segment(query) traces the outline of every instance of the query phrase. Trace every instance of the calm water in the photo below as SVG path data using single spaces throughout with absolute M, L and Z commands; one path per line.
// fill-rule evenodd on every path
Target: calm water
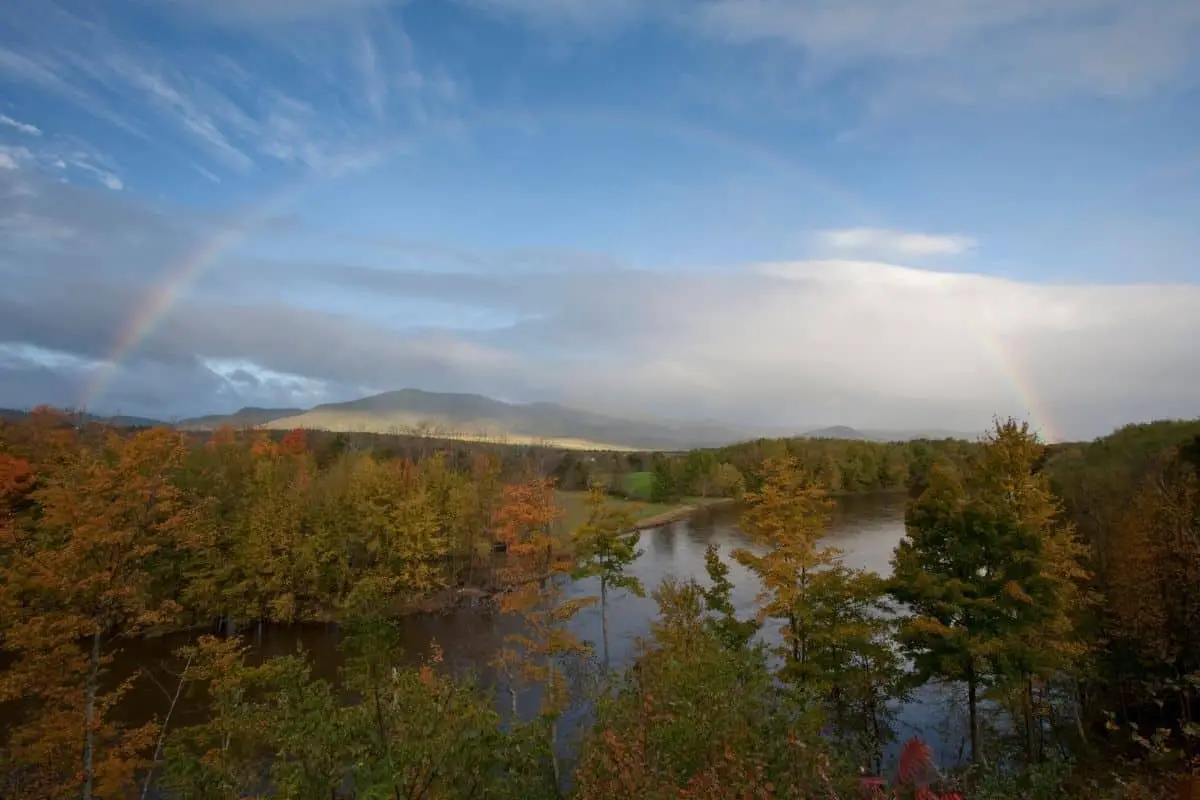
M 734 584 L 733 601 L 741 617 L 755 614 L 758 579 L 729 557 L 730 550 L 749 545 L 737 527 L 737 510 L 720 508 L 702 512 L 694 518 L 642 532 L 640 546 L 645 552 L 630 570 L 650 590 L 668 576 L 706 578 L 704 556 L 707 545 L 716 543 L 730 569 L 730 579 Z M 438 615 L 407 618 L 402 622 L 406 652 L 415 657 L 424 654 L 435 639 L 443 649 L 449 666 L 474 671 L 486 685 L 496 685 L 500 680 L 487 666 L 516 623 L 508 617 L 464 610 Z M 846 565 L 888 574 L 891 553 L 903 534 L 904 495 L 880 494 L 841 498 L 834 514 L 826 542 L 843 550 Z M 916 733 L 933 745 L 941 762 L 957 762 L 964 734 L 962 723 L 948 713 L 949 690 L 931 685 L 897 710 L 900 740 Z M 255 659 L 293 653 L 301 646 L 308 654 L 319 677 L 336 680 L 340 660 L 337 652 L 338 630 L 333 624 L 265 628 L 249 634 Z M 646 634 L 657 609 L 652 599 L 619 593 L 609 601 L 610 659 L 615 670 L 627 665 L 635 650 L 635 638 Z M 184 635 L 130 644 L 118 658 L 117 673 L 140 669 L 155 675 L 168 690 L 175 685 L 168 670 L 179 670 L 171 652 L 188 639 Z M 149 680 L 140 682 L 125 704 L 132 719 L 164 714 L 168 700 L 163 690 Z M 583 611 L 572 623 L 582 638 L 593 642 L 599 655 L 601 635 L 599 608 Z M 179 723 L 202 720 L 203 708 L 197 701 L 183 701 L 175 713 Z M 567 591 L 570 596 L 598 595 L 598 586 L 594 578 L 572 584 Z M 762 635 L 769 641 L 778 638 L 777 623 L 770 623 Z M 505 708 L 508 700 L 498 695 L 498 707 Z

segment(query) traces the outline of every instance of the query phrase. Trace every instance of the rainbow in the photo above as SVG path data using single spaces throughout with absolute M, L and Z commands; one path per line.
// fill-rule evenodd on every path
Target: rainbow
M 269 216 L 294 199 L 303 185 L 287 187 L 271 195 L 264 201 L 253 207 L 248 215 L 236 224 L 223 229 L 191 251 L 178 263 L 168 269 L 166 279 L 153 288 L 118 332 L 111 348 L 86 385 L 78 407 L 86 410 L 104 396 L 121 363 L 136 349 L 207 269 L 243 241 Z
M 1046 405 L 1042 402 L 1036 389 L 1036 382 L 1027 374 L 1024 367 L 1004 344 L 999 336 L 977 324 L 974 329 L 977 340 L 990 358 L 999 368 L 1024 406 L 1023 415 L 1028 421 L 1043 443 L 1053 443 L 1061 440 L 1052 421 L 1052 417 Z

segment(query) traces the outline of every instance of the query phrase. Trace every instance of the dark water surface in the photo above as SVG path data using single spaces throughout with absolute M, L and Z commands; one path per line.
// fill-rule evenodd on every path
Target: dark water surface
M 642 532 L 640 546 L 645 552 L 630 570 L 650 591 L 669 575 L 706 581 L 704 557 L 707 545 L 716 543 L 730 569 L 734 604 L 740 616 L 754 615 L 759 584 L 756 577 L 728 556 L 733 549 L 750 544 L 737 528 L 737 509 L 721 507 L 700 512 L 692 518 Z M 405 651 L 414 658 L 424 655 L 434 640 L 444 649 L 447 665 L 474 672 L 485 685 L 498 686 L 502 681 L 488 666 L 508 634 L 517 628 L 512 618 L 470 610 L 457 610 L 443 614 L 409 617 L 401 621 Z M 903 534 L 904 495 L 874 494 L 840 497 L 825 541 L 843 551 L 846 565 L 888 574 L 891 553 Z M 172 650 L 189 641 L 193 634 L 181 634 L 157 639 L 129 643 L 119 655 L 114 671 L 122 675 L 141 669 L 155 676 L 162 687 L 149 680 L 140 681 L 122 705 L 132 720 L 164 715 L 175 683 L 170 671 L 180 669 Z M 271 626 L 247 632 L 253 659 L 296 653 L 298 647 L 304 648 L 318 677 L 336 681 L 341 659 L 337 649 L 339 634 L 336 625 L 309 624 L 293 626 Z M 947 714 L 948 689 L 929 685 L 897 710 L 900 740 L 917 733 L 934 747 L 940 762 L 957 762 L 964 732 L 961 722 Z M 610 656 L 613 669 L 622 669 L 634 655 L 636 637 L 646 634 L 657 609 L 653 600 L 619 592 L 608 601 Z M 599 608 L 584 610 L 572 623 L 580 637 L 593 643 L 599 656 L 601 636 Z M 205 709 L 199 699 L 185 698 L 176 709 L 171 725 L 202 721 Z M 573 582 L 568 588 L 568 596 L 598 595 L 596 579 Z M 770 622 L 762 635 L 768 641 L 778 641 L 778 623 Z M 498 692 L 497 708 L 507 708 L 506 696 Z M 534 701 L 527 696 L 525 704 L 532 712 Z

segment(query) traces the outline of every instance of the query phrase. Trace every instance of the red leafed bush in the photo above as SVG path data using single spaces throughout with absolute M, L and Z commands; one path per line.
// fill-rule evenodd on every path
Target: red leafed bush
M 915 800 L 963 800 L 962 795 L 957 792 L 942 793 L 930 787 L 937 777 L 931 746 L 914 736 L 905 743 L 900 754 L 896 780 L 890 787 L 883 777 L 871 776 L 861 778 L 860 787 L 863 797 L 869 800 L 898 800 L 903 797 Z

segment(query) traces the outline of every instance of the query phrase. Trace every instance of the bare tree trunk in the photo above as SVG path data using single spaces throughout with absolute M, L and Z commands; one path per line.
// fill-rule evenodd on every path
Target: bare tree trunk
M 1025 744 L 1027 763 L 1032 764 L 1037 760 L 1035 752 L 1033 727 L 1034 707 L 1033 684 L 1031 676 L 1026 675 L 1024 711 Z
M 94 777 L 93 773 L 94 753 L 94 736 L 93 731 L 96 695 L 98 690 L 101 630 L 99 624 L 93 634 L 91 651 L 89 657 L 85 699 L 85 738 L 83 760 L 82 800 L 92 800 Z
M 601 609 L 602 633 L 603 655 L 603 661 L 605 672 L 609 670 L 610 663 L 609 658 L 609 642 L 607 620 L 607 583 L 602 575 L 600 584 L 601 592 Z
M 155 751 L 142 788 L 141 800 L 145 800 L 152 782 L 154 772 L 162 752 L 170 719 L 176 706 L 187 677 L 187 673 L 194 656 L 189 655 L 179 679 L 176 690 L 170 704 L 158 736 Z
M 561 795 L 561 787 L 560 766 L 558 760 L 556 749 L 557 735 L 557 718 L 550 724 L 550 759 L 555 791 L 556 795 Z
M 1073 680 L 1072 692 L 1075 708 L 1074 714 L 1077 731 L 1081 742 L 1087 743 L 1087 735 L 1084 723 L 1084 710 L 1083 689 L 1081 684 L 1077 678 Z
M 974 661 L 972 658 L 968 664 L 966 677 L 967 679 L 971 754 L 972 763 L 978 763 L 980 759 L 977 711 L 977 680 Z

